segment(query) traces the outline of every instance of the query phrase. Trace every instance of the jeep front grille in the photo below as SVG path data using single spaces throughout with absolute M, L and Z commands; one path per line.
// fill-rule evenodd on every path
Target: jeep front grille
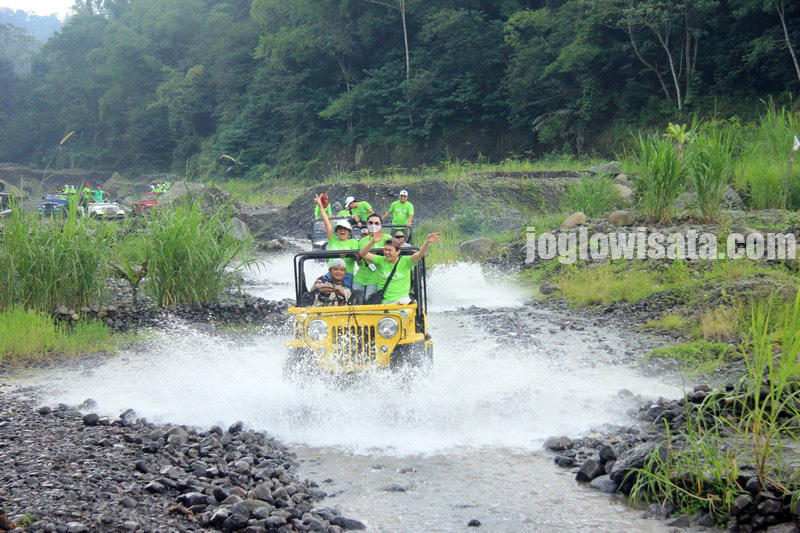
M 376 360 L 376 350 L 375 327 L 350 326 L 340 327 L 332 327 L 332 360 L 343 368 L 357 368 L 374 364 Z

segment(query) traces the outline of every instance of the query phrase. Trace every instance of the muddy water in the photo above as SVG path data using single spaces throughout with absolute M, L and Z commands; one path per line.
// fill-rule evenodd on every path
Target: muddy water
M 275 334 L 214 335 L 178 325 L 147 351 L 128 352 L 91 368 L 62 369 L 28 378 L 43 384 L 50 401 L 77 404 L 90 397 L 98 402 L 98 411 L 114 415 L 129 407 L 153 420 L 204 426 L 241 420 L 251 427 L 267 431 L 294 446 L 302 462 L 301 475 L 322 481 L 322 488 L 331 495 L 326 502 L 363 521 L 374 531 L 465 531 L 468 520 L 478 518 L 486 531 L 660 531 L 660 523 L 642 520 L 618 500 L 578 486 L 571 472 L 556 470 L 549 455 L 540 452 L 543 439 L 554 434 L 581 434 L 602 423 L 626 423 L 629 404 L 616 393 L 622 388 L 650 396 L 679 394 L 676 386 L 639 375 L 623 362 L 637 351 L 638 341 L 611 330 L 586 325 L 583 329 L 559 329 L 560 315 L 521 306 L 525 296 L 517 288 L 483 275 L 478 266 L 461 264 L 434 272 L 430 279 L 431 325 L 435 346 L 435 366 L 430 374 L 406 375 L 379 373 L 343 387 L 322 380 L 300 383 L 283 378 L 284 339 Z M 287 269 L 263 268 L 251 285 L 265 288 L 273 298 L 291 289 L 286 280 Z M 453 311 L 475 302 L 498 309 L 487 312 Z

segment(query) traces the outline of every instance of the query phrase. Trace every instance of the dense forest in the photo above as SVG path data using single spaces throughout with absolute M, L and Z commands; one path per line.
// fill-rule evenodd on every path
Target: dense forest
M 515 155 L 610 153 L 631 128 L 653 127 L 700 112 L 704 116 L 750 118 L 764 109 L 759 100 L 771 96 L 788 105 L 800 89 L 800 1 L 777 0 L 78 0 L 64 26 L 32 56 L 28 68 L 20 68 L 15 52 L 27 37 L 2 25 L 0 33 L 0 160 L 40 166 L 166 170 L 201 175 L 228 170 L 229 175 L 254 177 L 311 175 L 356 166 L 414 165 L 447 157 L 499 159 Z

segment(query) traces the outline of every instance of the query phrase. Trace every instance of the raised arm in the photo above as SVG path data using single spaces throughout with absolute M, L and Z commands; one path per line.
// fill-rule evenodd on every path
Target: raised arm
M 380 232 L 379 232 L 374 235 L 370 239 L 359 252 L 359 255 L 364 259 L 370 262 L 374 261 L 374 255 L 370 251 L 373 245 L 381 239 Z
M 436 232 L 428 235 L 424 243 L 416 253 L 411 256 L 412 263 L 416 265 L 425 255 L 429 246 L 433 242 L 439 242 L 441 239 L 440 233 Z
M 326 232 L 328 240 L 332 239 L 333 233 L 333 229 L 331 225 L 330 220 L 327 213 L 325 208 L 323 207 L 320 195 L 315 195 L 315 202 L 320 210 L 321 216 L 324 222 L 326 228 Z

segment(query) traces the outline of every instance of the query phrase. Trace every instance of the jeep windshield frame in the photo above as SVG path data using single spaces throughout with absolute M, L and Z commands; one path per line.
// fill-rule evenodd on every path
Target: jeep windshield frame
M 297 306 L 304 295 L 309 292 L 306 282 L 305 271 L 305 262 L 309 260 L 325 260 L 339 257 L 343 254 L 356 254 L 358 250 L 338 250 L 332 251 L 321 250 L 300 253 L 294 256 L 294 279 Z M 417 319 L 421 320 L 427 309 L 427 285 L 425 259 L 424 257 L 412 268 L 412 287 L 417 305 Z M 420 250 L 414 246 L 400 249 L 400 256 L 410 256 Z M 379 247 L 371 250 L 371 254 L 383 256 L 384 252 Z

